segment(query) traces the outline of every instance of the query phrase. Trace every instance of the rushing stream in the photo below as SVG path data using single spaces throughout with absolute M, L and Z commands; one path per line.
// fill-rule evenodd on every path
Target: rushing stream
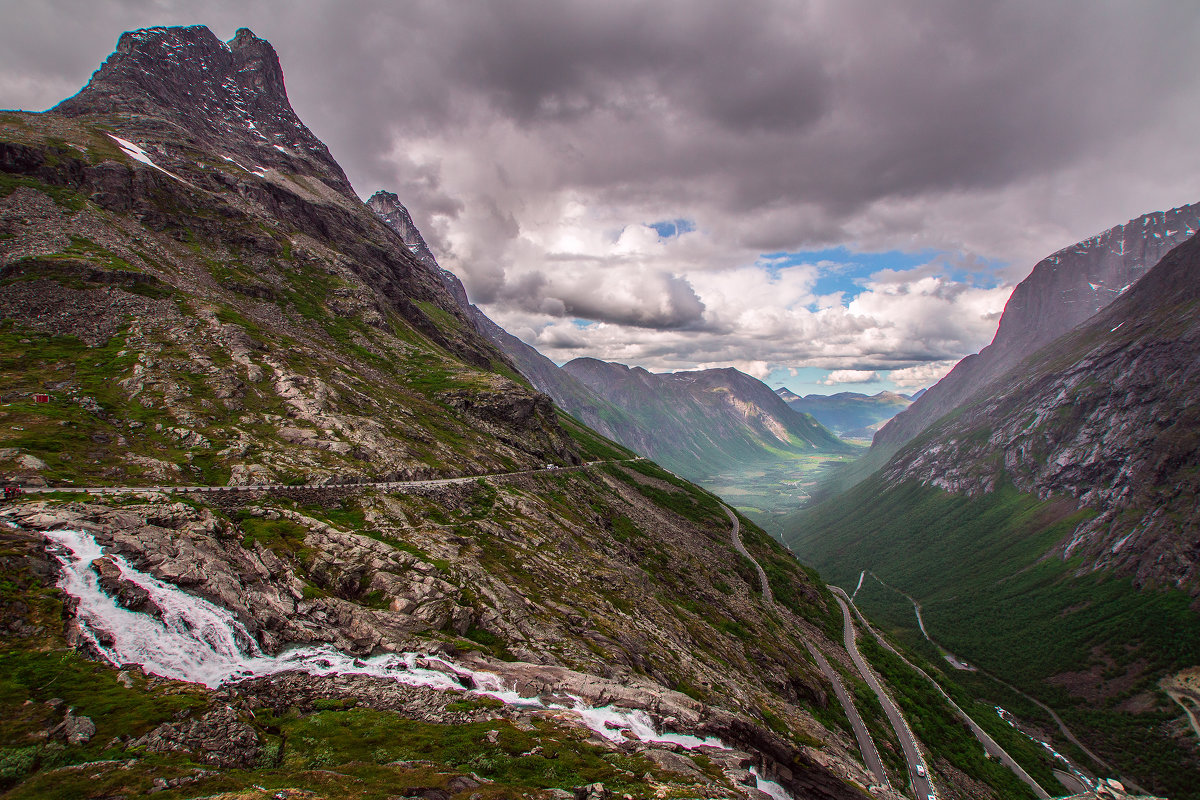
M 703 747 L 731 749 L 718 738 L 658 731 L 647 712 L 609 706 L 593 707 L 574 697 L 572 706 L 520 696 L 495 674 L 468 669 L 439 656 L 411 653 L 356 658 L 327 645 L 296 647 L 272 656 L 263 653 L 245 627 L 228 610 L 137 570 L 119 555 L 106 555 L 119 567 L 122 578 L 146 590 L 162 618 L 125 609 L 101 589 L 92 561 L 107 554 L 89 533 L 60 529 L 44 534 L 60 548 L 56 556 L 62 566 L 61 588 L 79 601 L 76 614 L 81 632 L 104 658 L 116 666 L 136 664 L 150 674 L 216 687 L 241 680 L 294 670 L 314 675 L 362 675 L 395 680 L 401 684 L 494 697 L 507 704 L 572 712 L 591 730 L 614 743 L 632 737 L 647 743 L 674 743 L 688 749 Z M 781 800 L 790 798 L 782 786 L 753 772 L 759 789 Z

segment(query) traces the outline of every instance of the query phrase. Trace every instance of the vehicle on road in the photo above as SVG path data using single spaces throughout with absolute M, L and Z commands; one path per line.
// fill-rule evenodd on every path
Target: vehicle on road
M 923 778 L 927 777 L 927 773 L 925 767 L 921 764 L 916 764 L 916 773 L 919 777 Z
M 7 502 L 18 499 L 23 493 L 22 487 L 15 485 L 5 485 L 4 484 L 0 502 Z

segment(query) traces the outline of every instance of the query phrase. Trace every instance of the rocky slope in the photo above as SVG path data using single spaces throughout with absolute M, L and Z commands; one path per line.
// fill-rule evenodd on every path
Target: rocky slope
M 274 51 L 246 30 L 226 45 L 202 27 L 131 32 L 79 96 L 44 114 L 3 113 L 0 123 L 0 470 L 28 485 L 125 486 L 294 484 L 296 488 L 203 493 L 179 502 L 161 493 L 46 496 L 3 509 L 0 573 L 0 787 L 14 796 L 213 796 L 452 796 L 469 790 L 487 796 L 583 797 L 692 795 L 759 798 L 749 767 L 774 777 L 798 798 L 858 798 L 870 779 L 805 644 L 812 643 L 849 674 L 850 662 L 836 640 L 841 616 L 826 589 L 765 534 L 743 521 L 743 540 L 770 577 L 778 604 L 763 607 L 752 567 L 731 548 L 728 520 L 715 498 L 648 462 L 640 462 L 557 410 L 476 330 L 442 277 L 353 194 L 341 171 L 290 110 Z M 42 532 L 81 529 L 106 550 L 81 569 L 136 620 L 167 611 L 149 600 L 127 568 L 220 605 L 247 631 L 237 647 L 273 658 L 295 645 L 335 647 L 346 659 L 411 651 L 460 660 L 536 695 L 643 708 L 659 730 L 718 736 L 732 749 L 705 752 L 604 736 L 557 712 L 364 676 L 288 672 L 210 689 L 87 658 L 125 634 L 79 616 L 80 602 L 56 586 L 66 573 Z M 360 480 L 486 474 L 512 476 L 396 493 Z M 603 461 L 573 470 L 529 469 Z
M 1171 249 L 1200 229 L 1200 204 L 1144 215 L 1066 248 L 1037 263 L 1030 275 L 1017 286 L 1007 303 L 993 341 L 979 353 L 965 358 L 946 376 L 882 428 L 874 438 L 872 464 L 878 466 L 936 420 L 970 399 L 983 387 L 1050 342 L 1092 317 L 1130 288 Z
M 729 465 L 778 459 L 783 453 L 792 455 L 819 452 L 840 452 L 848 449 L 836 436 L 807 415 L 797 413 L 763 383 L 732 368 L 662 374 L 589 358 L 579 358 L 565 364 L 563 369 L 609 403 L 633 416 L 644 430 L 654 432 L 646 454 L 674 470 L 696 481 Z
M 809 414 L 818 422 L 841 436 L 860 437 L 870 437 L 875 430 L 909 406 L 912 400 L 906 396 L 891 392 L 880 392 L 872 396 L 851 392 L 842 392 L 831 395 L 812 395 L 800 396 L 783 387 L 775 391 L 790 407 L 799 412 Z

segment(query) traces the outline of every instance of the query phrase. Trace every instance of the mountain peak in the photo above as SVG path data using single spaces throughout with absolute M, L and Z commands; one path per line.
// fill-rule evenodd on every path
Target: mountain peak
M 368 199 L 367 206 L 388 225 L 401 236 L 404 242 L 418 259 L 431 269 L 438 270 L 439 266 L 436 259 L 413 220 L 408 210 L 400 201 L 398 196 L 394 193 L 383 190 L 379 190 Z
M 415 258 L 439 279 L 458 305 L 474 322 L 476 328 L 487 338 L 494 339 L 495 335 L 489 327 L 500 328 L 471 305 L 465 288 L 461 281 L 454 273 L 441 267 L 413 221 L 407 209 L 396 194 L 385 190 L 379 190 L 368 199 L 366 205 L 382 221 L 398 235 Z
M 279 59 L 273 46 L 246 28 L 239 29 L 233 39 L 225 43 L 204 26 L 152 27 L 122 33 L 116 48 L 80 91 L 51 110 L 69 116 L 97 115 L 118 118 L 122 130 L 153 137 L 167 135 L 184 143 L 196 140 L 245 159 L 246 167 L 269 167 L 318 176 L 344 194 L 353 194 L 348 180 L 323 143 L 302 123 L 289 102 Z
M 270 43 L 256 36 L 250 29 L 244 27 L 238 29 L 234 37 L 227 46 L 240 66 L 239 72 L 246 74 L 250 82 L 262 92 L 281 98 L 286 102 L 287 98 L 282 71 L 276 51 Z

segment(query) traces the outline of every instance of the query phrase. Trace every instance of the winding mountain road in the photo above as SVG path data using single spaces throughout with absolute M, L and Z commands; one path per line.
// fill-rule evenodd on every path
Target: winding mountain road
M 879 644 L 887 649 L 899 658 L 910 668 L 930 682 L 943 698 L 970 729 L 989 755 L 998 759 L 1032 789 L 1039 799 L 1046 800 L 1050 796 L 990 735 L 976 724 L 973 720 L 941 687 L 936 681 L 923 670 L 912 663 L 889 644 L 869 623 L 842 589 L 830 586 L 846 614 L 847 621 L 851 618 L 849 603 L 860 622 Z M 851 655 L 858 654 L 856 648 Z
M 880 756 L 866 726 L 838 674 L 820 651 L 806 640 L 805 644 L 815 663 L 832 685 L 836 696 L 850 722 L 866 767 L 870 770 L 880 785 L 890 786 Z M 766 574 L 759 562 L 750 555 L 740 537 L 740 524 L 735 513 L 728 507 L 722 506 L 731 522 L 731 537 L 734 548 L 753 565 L 757 573 L 763 599 L 769 606 L 774 604 L 773 594 Z
M 840 589 L 830 587 L 843 612 L 844 624 L 844 645 L 863 678 L 876 695 L 901 745 L 908 766 L 910 783 L 919 799 L 935 796 L 935 791 L 927 770 L 925 776 L 919 775 L 918 766 L 924 768 L 924 761 L 915 737 L 897 706 L 883 688 L 874 671 L 862 656 L 857 647 L 856 632 L 853 623 L 853 617 Z
M 58 486 L 36 487 L 22 487 L 23 494 L 73 493 L 103 495 L 109 494 L 192 493 L 211 493 L 316 489 L 345 489 L 370 488 L 401 492 L 410 489 L 471 483 L 481 479 L 485 480 L 553 472 L 577 471 L 605 464 L 630 462 L 644 460 L 640 457 L 627 459 L 599 460 L 568 466 L 550 466 L 536 469 L 468 476 L 410 481 L 379 481 L 321 484 L 253 484 L 218 486 L 184 485 L 180 486 L 161 485 L 147 486 L 68 487 Z
M 978 672 L 1009 689 L 1040 708 L 1049 715 L 1065 738 L 1073 744 L 1090 759 L 1094 765 L 1113 774 L 1119 774 L 1115 768 L 1083 744 L 1054 710 L 1046 704 L 1010 683 L 987 671 L 968 665 L 931 637 L 925 628 L 919 603 L 908 594 L 885 582 L 871 571 L 871 576 L 883 586 L 903 596 L 912 603 L 919 628 L 923 636 L 942 653 L 949 663 L 957 669 L 966 669 Z M 1130 788 L 1144 794 L 1149 792 L 1125 775 L 1120 775 L 1121 782 Z M 1059 757 L 1068 763 L 1071 770 L 1079 772 L 1081 768 L 1059 753 Z M 853 594 L 849 600 L 853 605 Z M 1200 736 L 1200 727 L 1196 731 Z M 860 573 L 860 584 L 863 577 Z

